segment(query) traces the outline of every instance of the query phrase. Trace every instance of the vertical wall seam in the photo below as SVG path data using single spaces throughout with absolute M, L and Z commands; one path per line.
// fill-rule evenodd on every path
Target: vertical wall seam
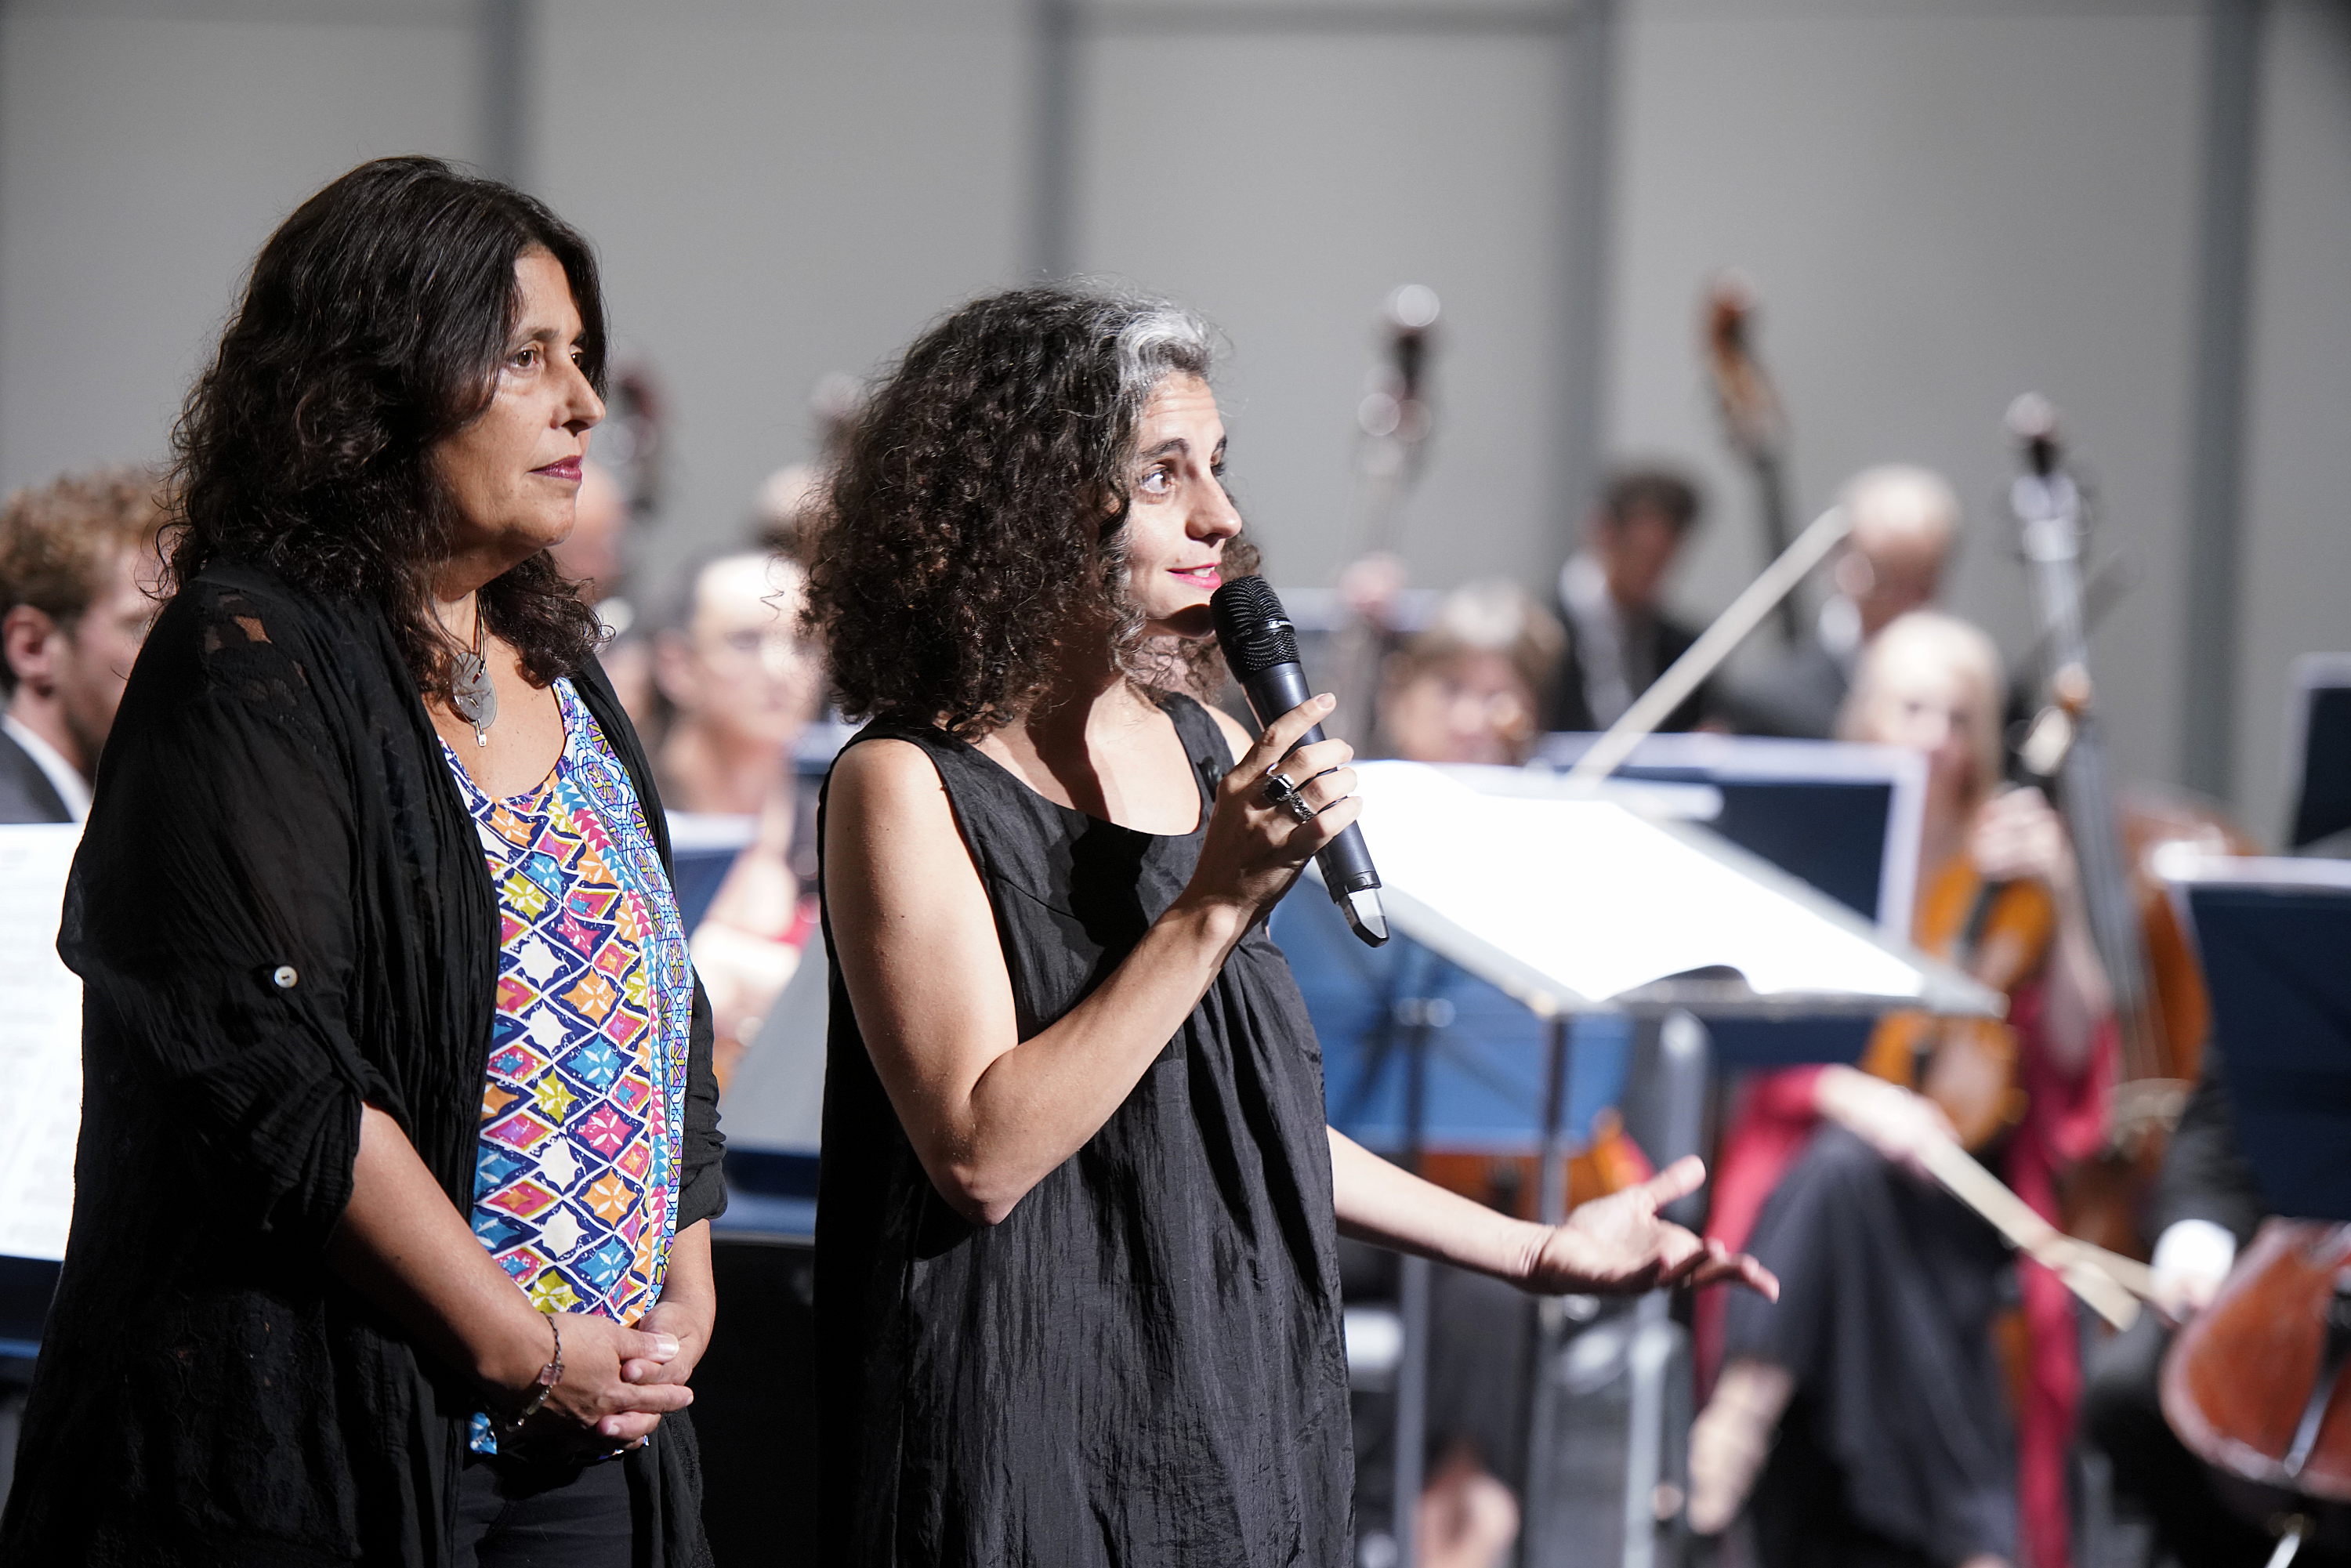
M 1067 277 L 1077 269 L 1075 223 L 1078 175 L 1077 152 L 1081 62 L 1079 57 L 1079 0 L 1034 0 L 1031 10 L 1032 68 L 1029 231 L 1028 266 L 1035 278 L 1050 281 Z
M 1600 482 L 1607 380 L 1607 329 L 1612 260 L 1617 6 L 1614 0 L 1577 0 L 1562 37 L 1565 188 L 1561 204 L 1562 355 L 1558 386 L 1561 480 L 1553 549 L 1545 556 L 1546 570 L 1553 573 L 1576 542 L 1578 526 Z
M 2260 57 L 2267 0 L 2210 0 L 2207 20 L 2205 86 L 2189 441 L 2188 511 L 2179 658 L 2182 714 L 2179 778 L 2190 788 L 2226 800 L 2237 787 L 2237 680 L 2242 658 L 2242 498 Z
M 532 0 L 478 0 L 476 29 L 477 145 L 481 169 L 492 177 L 524 189 L 528 185 L 528 126 L 532 84 L 528 43 L 533 19 Z

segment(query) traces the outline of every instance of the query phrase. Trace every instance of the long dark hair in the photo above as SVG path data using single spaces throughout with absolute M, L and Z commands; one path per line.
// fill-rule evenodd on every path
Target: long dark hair
M 171 538 L 171 578 L 182 585 L 216 559 L 258 563 L 318 593 L 373 602 L 388 614 L 413 674 L 426 693 L 445 692 L 453 647 L 431 610 L 432 572 L 450 549 L 454 508 L 432 465 L 433 446 L 481 414 L 492 397 L 517 306 L 515 263 L 528 249 L 543 246 L 562 266 L 583 324 L 583 370 L 601 393 L 604 382 L 605 320 L 595 260 L 586 240 L 530 196 L 425 157 L 398 157 L 363 163 L 309 197 L 272 235 L 256 257 L 244 298 L 213 362 L 193 386 L 174 433 L 181 512 Z M 484 587 L 480 600 L 487 628 L 517 648 L 525 672 L 541 685 L 582 667 L 595 647 L 596 620 L 543 551 Z
M 973 301 L 924 333 L 863 407 L 832 477 L 810 568 L 808 618 L 827 642 L 841 711 L 852 716 L 901 712 L 975 739 L 1018 716 L 1050 684 L 1067 637 L 1102 634 L 1118 665 L 1144 685 L 1186 685 L 1206 693 L 1222 678 L 1212 643 L 1152 650 L 1127 595 L 1123 538 L 1131 461 L 1140 417 L 1154 388 L 1169 374 L 1208 375 L 1214 356 L 1209 330 L 1195 313 L 1163 300 L 1057 286 L 1008 291 Z M 1228 575 L 1251 570 L 1256 550 L 1238 537 L 1223 552 Z

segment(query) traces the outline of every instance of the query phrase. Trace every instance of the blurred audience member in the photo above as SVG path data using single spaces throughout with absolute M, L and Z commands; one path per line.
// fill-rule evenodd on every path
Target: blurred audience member
M 1863 651 L 1894 619 L 1935 601 L 1963 520 L 1958 495 L 1941 476 L 1921 466 L 1889 465 L 1866 469 L 1849 481 L 1841 497 L 1852 518 L 1853 531 L 1831 568 L 1834 593 L 1822 608 L 1813 635 L 1728 693 L 1723 715 L 1742 733 L 1808 738 L 1831 737 Z
M 591 460 L 583 464 L 573 532 L 550 550 L 560 572 L 581 583 L 583 594 L 594 607 L 605 638 L 598 657 L 633 723 L 647 738 L 657 738 L 651 659 L 638 610 L 630 596 L 630 539 L 634 513 L 627 494 L 611 469 Z
M 1662 604 L 1667 580 L 1703 507 L 1692 481 L 1669 468 L 1633 466 L 1612 476 L 1588 523 L 1585 544 L 1562 568 L 1558 592 L 1567 628 L 1568 646 L 1552 697 L 1549 728 L 1579 731 L 1604 730 L 1691 644 L 1697 634 L 1667 616 Z M 1657 727 L 1666 732 L 1695 728 L 1707 710 L 1709 693 L 1703 686 Z
M 167 516 L 159 476 L 147 469 L 119 467 L 67 476 L 14 495 L 0 512 L 0 686 L 7 697 L 0 732 L 0 822 L 63 822 L 86 817 L 99 754 L 156 606 L 150 594 L 161 570 L 155 541 Z
M 1547 688 L 1561 666 L 1567 639 L 1558 622 L 1528 594 L 1511 583 L 1494 581 L 1468 585 L 1446 596 L 1431 625 L 1389 656 L 1383 672 L 1379 731 L 1393 755 L 1413 761 L 1522 764 L 1540 731 Z
M 673 716 L 657 758 L 657 772 L 664 798 L 678 811 L 757 817 L 753 841 L 737 856 L 690 941 L 715 1015 L 716 1069 L 723 1083 L 797 964 L 810 920 L 790 862 L 798 812 L 792 750 L 821 698 L 821 659 L 799 630 L 805 576 L 796 562 L 751 550 L 718 556 L 691 572 L 675 622 L 653 638 L 654 677 Z

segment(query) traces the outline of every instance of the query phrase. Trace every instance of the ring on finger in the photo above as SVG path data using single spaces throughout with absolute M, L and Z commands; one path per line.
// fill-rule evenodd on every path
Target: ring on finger
M 1302 823 L 1311 821 L 1317 814 L 1315 808 L 1304 798 L 1299 787 L 1278 770 L 1269 770 L 1259 788 L 1268 803 L 1284 809 L 1296 821 Z

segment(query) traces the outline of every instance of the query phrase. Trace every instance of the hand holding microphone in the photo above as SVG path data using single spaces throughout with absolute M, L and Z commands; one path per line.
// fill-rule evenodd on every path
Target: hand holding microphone
M 1211 598 L 1211 611 L 1227 663 L 1242 686 L 1259 723 L 1271 732 L 1278 721 L 1308 701 L 1311 695 L 1298 655 L 1294 629 L 1274 591 L 1259 577 L 1248 576 L 1227 580 Z M 1357 826 L 1351 823 L 1317 852 L 1316 860 L 1332 897 L 1360 940 L 1375 946 L 1388 940 L 1388 930 L 1377 891 L 1381 883 Z M 1305 793 L 1315 775 L 1296 776 L 1281 763 L 1326 740 L 1318 722 L 1307 729 L 1262 772 L 1264 799 L 1303 822 L 1314 819 L 1318 803 Z

